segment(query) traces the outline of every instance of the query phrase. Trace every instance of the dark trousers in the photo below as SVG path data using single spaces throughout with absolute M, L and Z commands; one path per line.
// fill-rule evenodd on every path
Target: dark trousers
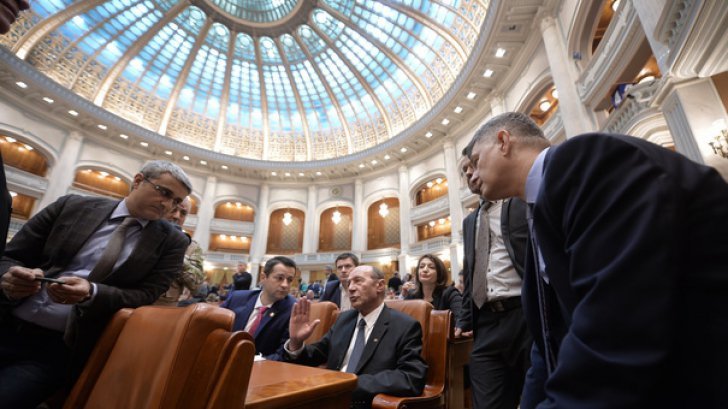
M 0 325 L 0 409 L 33 409 L 65 385 L 67 381 L 70 353 L 63 340 L 63 336 L 61 332 L 49 330 L 14 318 L 6 318 Z
M 526 373 L 530 365 L 530 351 L 532 343 L 532 338 L 527 328 L 522 309 L 520 306 L 505 311 L 495 312 L 484 305 L 482 309 L 474 311 L 474 341 L 470 364 L 470 376 L 473 398 L 473 408 L 478 409 L 514 409 L 518 407 L 520 400 Z

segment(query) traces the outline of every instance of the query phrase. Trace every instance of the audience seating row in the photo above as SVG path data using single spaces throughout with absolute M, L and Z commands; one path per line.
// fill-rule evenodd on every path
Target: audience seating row
M 231 332 L 234 316 L 232 311 L 201 303 L 182 308 L 168 307 L 143 307 L 135 310 L 125 309 L 118 312 L 106 329 L 65 403 L 64 409 L 87 408 L 119 409 L 126 408 L 149 409 L 165 408 L 196 409 L 244 408 L 246 395 L 255 353 L 255 347 L 250 335 L 242 331 Z M 387 301 L 389 307 L 405 312 L 419 321 L 423 329 L 423 354 L 429 366 L 425 391 L 419 397 L 396 397 L 383 394 L 377 395 L 373 403 L 373 408 L 443 408 L 445 404 L 446 379 L 451 313 L 447 311 L 433 311 L 431 304 L 421 300 Z M 312 303 L 311 318 L 322 321 L 308 342 L 316 342 L 329 330 L 338 316 L 338 308 L 331 302 Z

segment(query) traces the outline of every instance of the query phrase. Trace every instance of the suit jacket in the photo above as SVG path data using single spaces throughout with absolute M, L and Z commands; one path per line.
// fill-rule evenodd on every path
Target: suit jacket
M 545 284 L 550 344 L 557 358 L 554 372 L 544 375 L 544 341 L 538 307 L 537 286 L 540 278 L 530 254 L 524 284 L 524 311 L 537 344 L 532 370 L 524 390 L 525 409 L 541 398 L 540 408 L 647 408 L 728 407 L 728 390 L 725 386 L 725 372 L 728 367 L 728 218 L 728 184 L 713 170 L 644 140 L 619 135 L 589 134 L 575 137 L 550 150 L 546 156 L 543 179 L 535 205 L 533 223 L 550 285 Z
M 419 322 L 405 314 L 389 308 L 385 305 L 370 335 L 355 372 L 358 377 L 357 386 L 352 397 L 354 406 L 369 407 L 374 396 L 379 393 L 385 393 L 397 396 L 416 396 L 422 393 L 426 378 L 427 365 L 421 356 L 422 348 L 422 332 Z M 306 346 L 299 357 L 292 362 L 312 366 L 316 366 L 326 363 L 327 369 L 340 370 L 354 332 L 359 312 L 355 310 L 349 310 L 342 313 L 329 331 L 319 342 Z M 286 359 L 291 360 L 286 353 Z
M 434 289 L 432 303 L 434 310 L 450 310 L 453 314 L 455 321 L 453 322 L 460 322 L 460 318 L 462 314 L 462 294 L 453 286 L 445 286 Z M 406 299 L 423 299 L 423 293 L 416 291 L 413 293 L 407 295 Z
M 283 345 L 289 337 L 289 322 L 292 308 L 296 301 L 294 297 L 289 295 L 283 299 L 276 302 L 265 313 L 256 331 L 253 335 L 256 347 L 256 352 L 262 354 L 267 360 L 280 360 L 283 353 Z M 235 319 L 232 331 L 243 331 L 255 306 L 261 290 L 242 290 L 240 291 L 233 291 L 221 306 L 235 312 Z
M 7 187 L 2 157 L 0 154 L 0 256 L 2 256 L 5 247 L 12 209 L 12 198 L 9 193 Z
M 341 293 L 340 282 L 337 278 L 337 280 L 330 280 L 326 282 L 326 284 L 323 295 L 321 297 L 320 301 L 330 301 L 335 303 L 339 308 L 341 305 Z
M 525 267 L 528 238 L 528 226 L 526 216 L 526 203 L 517 198 L 511 198 L 504 202 L 501 209 L 501 229 L 504 243 L 512 263 L 518 274 L 523 278 Z M 479 208 L 467 215 L 463 222 L 464 264 L 463 262 L 464 280 L 463 303 L 462 315 L 458 326 L 467 332 L 472 329 L 473 322 L 477 319 L 473 310 L 472 295 L 472 287 L 475 258 L 475 248 L 477 233 L 477 216 L 481 208 Z
M 75 305 L 68 320 L 65 338 L 74 351 L 74 360 L 78 363 L 83 363 L 109 319 L 118 309 L 152 304 L 169 286 L 172 280 L 182 268 L 184 253 L 188 243 L 187 237 L 165 221 L 150 221 L 142 231 L 139 241 L 127 260 L 114 271 L 97 283 L 97 291 L 91 300 Z M 108 218 L 119 202 L 115 200 L 69 195 L 58 199 L 29 220 L 7 245 L 5 254 L 0 263 L 0 277 L 12 266 L 17 265 L 42 269 L 47 277 L 53 277 L 61 273 L 88 239 Z M 7 313 L 22 301 L 10 301 L 0 291 L 0 307 Z

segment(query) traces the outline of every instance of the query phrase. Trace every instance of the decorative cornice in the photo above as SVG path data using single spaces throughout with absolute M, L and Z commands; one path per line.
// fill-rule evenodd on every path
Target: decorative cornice
M 43 177 L 32 174 L 18 169 L 11 166 L 5 166 L 5 171 L 7 183 L 10 190 L 14 190 L 24 194 L 39 198 L 48 190 L 48 180 Z
M 254 232 L 254 223 L 223 219 L 213 218 L 210 222 L 210 232 L 220 234 L 248 235 L 252 235 Z
M 415 225 L 440 217 L 447 216 L 449 213 L 449 199 L 447 194 L 432 201 L 411 208 L 410 213 L 410 221 Z

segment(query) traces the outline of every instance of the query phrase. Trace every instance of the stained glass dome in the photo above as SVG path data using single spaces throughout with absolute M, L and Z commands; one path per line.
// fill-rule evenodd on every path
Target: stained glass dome
M 404 0 L 400 1 L 344 0 L 87 0 L 33 0 L 32 9 L 12 35 L 3 40 L 20 57 L 69 90 L 103 108 L 149 130 L 187 144 L 238 157 L 275 161 L 309 161 L 336 158 L 365 150 L 397 136 L 433 108 L 459 76 L 472 52 L 488 10 L 489 0 Z

